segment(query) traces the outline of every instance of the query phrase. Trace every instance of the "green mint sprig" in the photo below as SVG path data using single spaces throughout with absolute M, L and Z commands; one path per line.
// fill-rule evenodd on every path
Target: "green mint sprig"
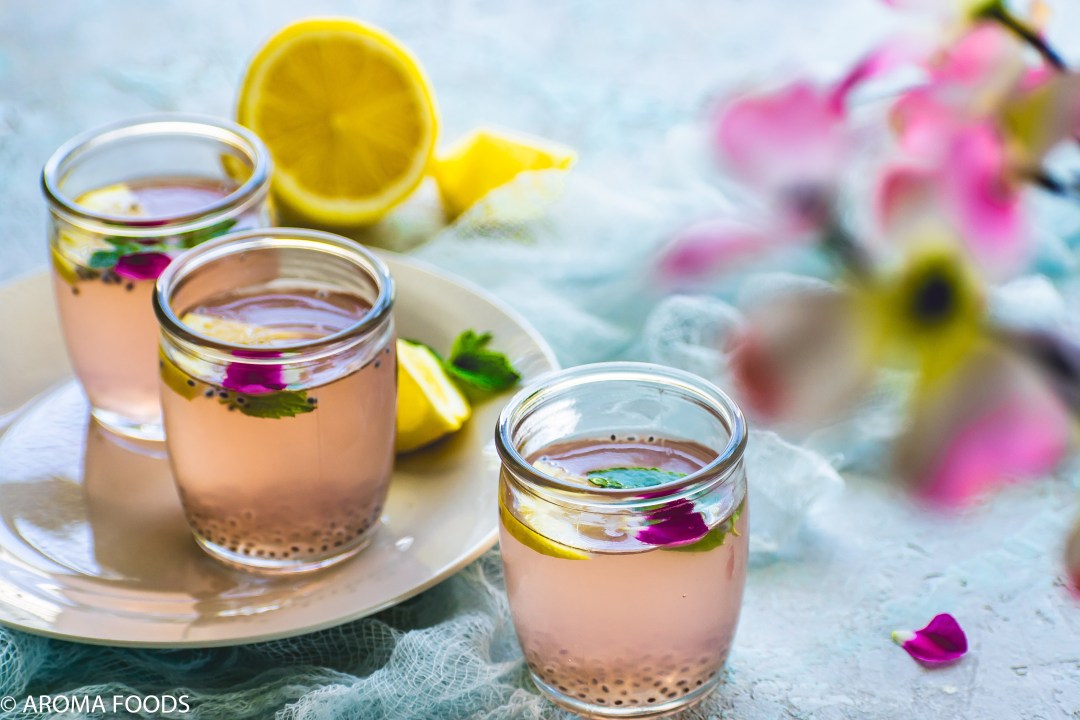
M 87 262 L 88 267 L 97 270 L 109 270 L 115 267 L 121 258 L 133 254 L 155 252 L 165 252 L 175 249 L 190 249 L 204 242 L 227 232 L 237 223 L 237 219 L 227 219 L 217 224 L 181 235 L 173 245 L 163 242 L 148 244 L 139 243 L 128 237 L 118 236 L 108 236 L 101 238 L 111 245 L 113 249 L 93 251 Z
M 416 340 L 405 340 L 405 342 L 426 347 L 440 362 L 447 374 L 463 389 L 477 390 L 489 393 L 500 392 L 514 386 L 522 377 L 505 354 L 491 350 L 487 347 L 494 337 L 491 332 L 480 334 L 471 329 L 463 332 L 454 340 L 449 358 L 444 358 L 437 350 L 426 343 Z
M 294 417 L 301 414 L 312 412 L 316 409 L 317 405 L 310 402 L 306 391 L 291 391 L 284 390 L 262 395 L 252 395 L 230 392 L 227 397 L 219 397 L 220 403 L 235 409 L 244 414 L 252 417 L 268 419 L 279 419 L 287 417 Z
M 129 238 L 114 236 L 107 236 L 102 239 L 112 245 L 112 250 L 98 250 L 92 253 L 87 263 L 88 267 L 97 270 L 109 270 L 116 266 L 119 260 L 124 256 L 138 253 L 159 251 L 157 245 L 143 245 L 133 241 Z
M 629 467 L 618 467 L 602 470 L 594 470 L 586 472 L 586 478 L 590 484 L 601 488 L 612 489 L 620 489 L 641 488 L 655 486 L 685 477 L 685 473 L 661 470 L 657 468 Z
M 444 367 L 454 379 L 487 392 L 499 392 L 514 386 L 522 378 L 505 354 L 487 348 L 494 336 L 489 332 L 479 334 L 470 329 L 461 333 L 453 343 L 449 357 L 444 363 Z

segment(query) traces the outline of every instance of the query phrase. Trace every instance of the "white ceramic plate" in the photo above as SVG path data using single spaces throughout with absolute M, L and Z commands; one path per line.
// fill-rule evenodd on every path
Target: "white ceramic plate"
M 343 565 L 306 577 L 274 579 L 228 570 L 201 553 L 189 535 L 161 446 L 116 440 L 88 421 L 87 404 L 67 365 L 46 275 L 35 275 L 0 289 L 0 416 L 0 622 L 30 632 L 82 642 L 149 647 L 213 646 L 253 642 L 305 633 L 362 617 L 407 599 L 453 574 L 492 546 L 497 536 L 495 496 L 498 463 L 492 441 L 496 418 L 506 395 L 479 405 L 465 429 L 439 446 L 398 460 L 379 532 L 370 547 Z M 398 286 L 396 316 L 400 335 L 446 349 L 459 331 L 469 328 L 493 331 L 497 349 L 506 352 L 527 379 L 557 367 L 552 350 L 524 320 L 484 292 L 405 257 L 385 255 Z

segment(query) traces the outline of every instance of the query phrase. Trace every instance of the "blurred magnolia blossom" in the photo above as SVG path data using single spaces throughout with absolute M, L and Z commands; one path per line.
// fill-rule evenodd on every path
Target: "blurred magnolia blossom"
M 835 261 L 836 273 L 829 287 L 780 294 L 754 307 L 725 337 L 724 357 L 740 398 L 754 417 L 780 426 L 821 424 L 859 399 L 882 367 L 907 369 L 913 376 L 906 427 L 893 444 L 896 475 L 919 497 L 938 506 L 960 506 L 1000 483 L 1050 473 L 1068 452 L 1080 403 L 1080 345 L 1052 328 L 1038 333 L 1000 325 L 988 314 L 987 297 L 994 284 L 1027 270 L 1033 235 L 1025 196 L 1031 188 L 1080 199 L 1076 180 L 1053 177 L 1043 164 L 1049 151 L 1080 136 L 1080 79 L 1040 34 L 1044 8 L 1037 2 L 1029 19 L 1017 18 L 1001 1 L 923 3 L 943 28 L 936 44 L 894 41 L 865 57 L 837 83 L 823 84 L 800 78 L 772 90 L 730 98 L 710 119 L 719 162 L 760 199 L 760 210 L 742 217 L 700 222 L 674 239 L 661 261 L 659 271 L 669 283 L 700 282 L 782 248 L 811 248 Z M 873 227 L 855 230 L 846 223 L 844 184 L 859 146 L 849 105 L 852 89 L 903 64 L 920 68 L 924 81 L 894 98 L 884 116 L 891 146 L 872 177 L 858 179 L 872 189 Z M 1067 546 L 1071 577 L 1080 586 L 1080 526 Z M 894 0 L 889 5 L 909 7 L 920 3 Z

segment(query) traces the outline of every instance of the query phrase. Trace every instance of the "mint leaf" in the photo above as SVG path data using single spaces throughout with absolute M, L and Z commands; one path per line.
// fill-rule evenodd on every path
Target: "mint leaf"
M 655 486 L 685 477 L 686 473 L 661 470 L 657 468 L 629 468 L 622 467 L 603 470 L 595 470 L 586 472 L 586 478 L 592 485 L 603 488 L 616 489 L 639 488 Z
M 252 417 L 272 419 L 277 419 L 294 416 L 315 411 L 317 405 L 309 401 L 306 391 L 281 391 L 262 395 L 250 395 L 239 393 L 230 393 L 225 397 L 220 399 L 221 403 Z
M 473 330 L 466 330 L 454 341 L 449 357 L 444 363 L 444 367 L 452 377 L 463 383 L 488 392 L 497 392 L 508 389 L 522 378 L 505 355 L 487 348 L 493 338 L 491 333 L 478 334 Z
M 116 247 L 125 249 L 129 246 L 134 244 L 131 238 L 120 236 L 103 236 L 102 240 Z
M 685 552 L 704 552 L 722 546 L 729 534 L 736 536 L 740 535 L 735 526 L 744 510 L 746 500 L 744 499 L 729 518 L 713 527 L 702 539 L 692 544 L 665 548 L 670 551 Z
M 132 241 L 132 239 L 119 236 L 107 236 L 102 239 L 114 247 L 110 250 L 98 250 L 92 253 L 87 263 L 88 267 L 98 270 L 106 270 L 113 269 L 122 258 L 134 254 L 138 254 L 152 251 L 161 247 L 156 245 L 145 245 Z
M 227 232 L 237 223 L 237 219 L 228 219 L 211 226 L 190 232 L 180 237 L 178 244 L 181 248 L 188 249 L 214 238 Z
M 98 250 L 91 254 L 87 264 L 91 269 L 102 270 L 112 269 L 124 253 L 118 250 Z

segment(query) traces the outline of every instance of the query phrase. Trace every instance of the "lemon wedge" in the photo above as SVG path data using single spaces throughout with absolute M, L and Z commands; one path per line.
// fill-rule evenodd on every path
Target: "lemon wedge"
M 524 545 L 535 551 L 548 556 L 565 559 L 576 560 L 582 560 L 589 559 L 589 554 L 554 541 L 527 526 L 512 513 L 500 498 L 499 508 L 501 521 L 509 534 Z M 528 512 L 528 507 L 523 507 L 523 515 L 534 520 L 540 519 L 535 513 Z
M 141 217 L 146 215 L 146 211 L 142 206 L 136 193 L 125 183 L 117 183 L 89 191 L 76 198 L 76 204 L 92 212 L 123 217 Z
M 234 345 L 253 346 L 270 346 L 287 341 L 309 339 L 309 335 L 303 333 L 275 328 L 264 327 L 239 321 L 196 313 L 187 313 L 180 319 L 184 325 L 202 335 Z
M 423 345 L 400 340 L 397 343 L 398 377 L 398 399 L 396 448 L 398 452 L 407 452 L 427 445 L 461 428 L 471 414 L 471 408 L 467 400 L 445 371 L 439 359 L 431 349 Z
M 437 156 L 431 171 L 437 183 L 447 217 L 452 220 L 471 207 L 493 190 L 507 184 L 524 172 L 548 170 L 567 170 L 576 162 L 576 153 L 568 147 L 535 136 L 488 128 L 481 128 L 474 131 Z M 518 205 L 537 201 L 535 190 L 542 195 L 548 194 L 539 182 L 535 188 L 526 188 L 524 195 L 534 196 L 519 198 Z
M 72 226 L 65 226 L 51 248 L 51 256 L 58 275 L 69 284 L 75 284 L 79 279 L 77 266 L 85 266 L 95 251 L 113 249 L 112 245 L 102 239 L 100 235 L 82 231 Z M 118 183 L 83 193 L 76 198 L 75 203 L 83 208 L 92 212 L 122 217 L 139 217 L 147 215 L 137 196 L 126 183 Z
M 415 58 L 398 41 L 382 30 L 348 18 L 301 20 L 282 29 L 263 46 L 250 63 L 240 91 L 237 109 L 238 121 L 253 130 L 268 145 L 275 167 L 272 182 L 275 196 L 284 207 L 317 223 L 341 226 L 374 222 L 403 200 L 420 184 L 431 158 L 437 134 L 437 113 L 427 78 Z
M 159 349 L 159 365 L 162 379 L 165 385 L 179 395 L 189 400 L 193 399 L 203 390 L 199 383 L 184 373 L 163 351 Z

